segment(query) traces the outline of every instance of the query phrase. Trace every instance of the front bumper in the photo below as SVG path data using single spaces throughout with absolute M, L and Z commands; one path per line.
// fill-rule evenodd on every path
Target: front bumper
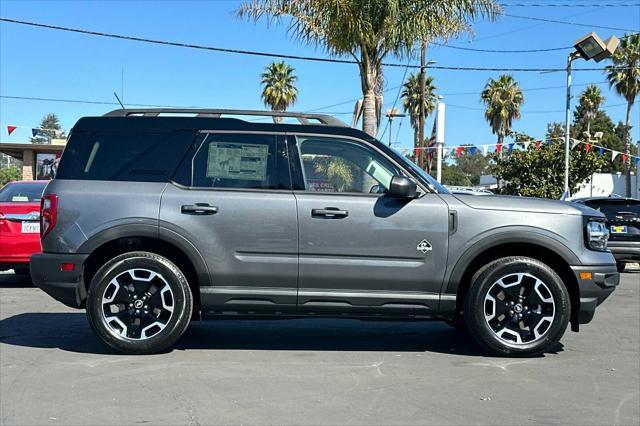
M 596 307 L 609 297 L 619 283 L 620 275 L 615 264 L 611 265 L 595 266 L 571 266 L 577 280 L 579 289 L 579 306 L 577 318 L 579 324 L 585 324 L 590 322 L 594 315 Z M 581 273 L 591 273 L 591 279 L 581 279 Z
M 64 254 L 38 253 L 31 256 L 30 268 L 30 272 L 33 283 L 55 299 L 70 307 L 77 308 L 81 308 L 84 304 L 86 297 L 86 290 L 83 279 L 83 266 L 88 254 Z M 61 271 L 60 263 L 72 263 L 76 266 L 73 271 Z
M 608 247 L 614 256 L 616 260 L 621 261 L 623 260 L 636 261 L 640 260 L 640 241 L 627 241 L 609 240 Z

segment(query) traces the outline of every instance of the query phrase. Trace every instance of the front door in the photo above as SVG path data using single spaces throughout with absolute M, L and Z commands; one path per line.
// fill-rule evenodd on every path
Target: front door
M 202 132 L 173 179 L 177 181 L 168 185 L 162 197 L 160 216 L 160 232 L 173 232 L 182 235 L 200 252 L 209 270 L 210 282 L 201 288 L 201 302 L 204 313 L 226 312 L 295 311 L 298 270 L 298 235 L 295 198 L 291 190 L 288 161 L 283 136 L 268 134 L 247 134 L 216 132 Z
M 411 200 L 392 198 L 385 194 L 393 175 L 405 174 L 400 167 L 371 145 L 358 140 L 299 135 L 294 139 L 297 149 L 291 156 L 298 156 L 304 189 L 295 191 L 298 215 L 300 241 L 298 309 L 304 312 L 345 312 L 371 314 L 429 315 L 437 310 L 440 290 L 446 266 L 448 242 L 448 206 L 438 195 L 424 191 L 419 198 Z

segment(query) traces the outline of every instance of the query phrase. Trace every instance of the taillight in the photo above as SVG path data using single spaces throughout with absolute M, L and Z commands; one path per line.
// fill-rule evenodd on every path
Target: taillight
M 40 223 L 40 234 L 42 239 L 55 227 L 57 219 L 57 213 L 58 199 L 57 195 L 53 194 L 48 194 L 43 196 L 41 200 Z

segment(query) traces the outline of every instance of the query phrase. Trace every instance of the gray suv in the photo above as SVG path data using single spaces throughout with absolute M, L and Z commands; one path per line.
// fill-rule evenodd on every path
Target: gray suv
M 608 233 L 601 213 L 582 205 L 539 199 L 491 196 L 455 196 L 403 156 L 368 135 L 326 115 L 222 110 L 120 110 L 99 117 L 81 118 L 73 128 L 55 179 L 45 189 L 41 209 L 41 236 L 43 252 L 31 258 L 31 275 L 36 285 L 67 306 L 86 309 L 89 322 L 101 340 L 122 353 L 142 354 L 164 351 L 174 346 L 193 318 L 335 317 L 364 319 L 441 320 L 468 331 L 488 352 L 501 355 L 535 355 L 549 349 L 559 341 L 569 323 L 574 331 L 592 319 L 596 307 L 610 295 L 619 281 L 615 260 L 607 248 Z

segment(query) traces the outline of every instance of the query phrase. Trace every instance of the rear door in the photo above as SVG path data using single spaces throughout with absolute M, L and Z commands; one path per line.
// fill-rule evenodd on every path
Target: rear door
M 295 199 L 292 192 L 284 137 L 275 134 L 210 131 L 201 133 L 162 197 L 160 213 L 160 233 L 177 233 L 191 242 L 202 255 L 208 268 L 210 282 L 201 287 L 201 300 L 205 313 L 228 311 L 238 312 L 283 311 L 295 309 L 298 271 L 297 259 L 298 237 Z
M 299 167 L 292 170 L 298 210 L 300 241 L 298 310 L 309 312 L 338 312 L 430 315 L 437 310 L 440 290 L 446 266 L 448 243 L 448 206 L 438 195 L 424 191 L 420 197 L 412 200 L 392 198 L 385 194 L 393 175 L 405 174 L 400 167 L 371 145 L 357 139 L 305 135 L 290 138 L 292 164 Z

